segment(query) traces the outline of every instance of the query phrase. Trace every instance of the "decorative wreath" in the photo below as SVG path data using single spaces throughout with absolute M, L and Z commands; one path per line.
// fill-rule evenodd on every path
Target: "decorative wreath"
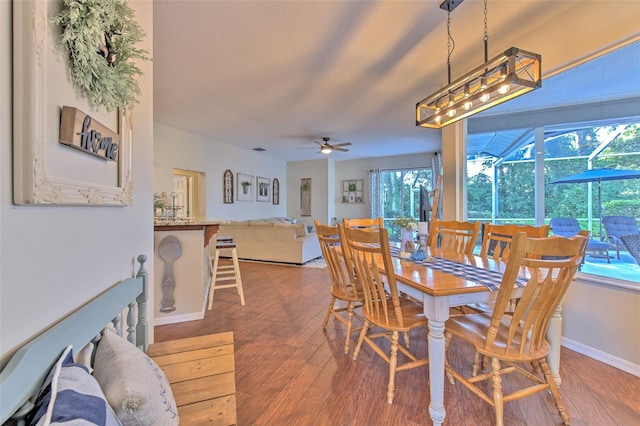
M 141 95 L 136 77 L 143 74 L 133 60 L 150 60 L 147 51 L 135 47 L 146 35 L 134 18 L 134 13 L 125 0 L 62 0 L 62 10 L 53 18 L 53 22 L 62 28 L 61 42 L 65 45 L 69 56 L 72 79 L 87 95 L 92 106 L 104 106 L 109 112 L 119 108 L 129 111 L 137 101 L 137 96 Z

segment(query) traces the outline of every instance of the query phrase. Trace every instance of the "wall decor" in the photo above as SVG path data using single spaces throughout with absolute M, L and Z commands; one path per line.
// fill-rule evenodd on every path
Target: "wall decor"
M 363 179 L 354 179 L 350 180 L 342 180 L 342 202 L 349 203 L 364 203 L 364 183 Z
M 99 1 L 90 1 L 62 0 L 60 11 L 51 19 L 52 23 L 60 27 L 61 31 L 60 39 L 65 47 L 74 83 L 84 92 L 94 107 L 103 106 L 110 112 L 117 109 L 130 110 L 137 101 L 137 97 L 141 94 L 136 78 L 143 73 L 134 61 L 149 60 L 148 51 L 135 47 L 146 35 L 134 18 L 134 12 L 125 0 Z
M 271 200 L 271 179 L 262 177 L 256 177 L 256 200 L 262 202 L 267 202 Z
M 279 190 L 280 190 L 278 178 L 274 178 L 273 181 L 273 188 L 272 193 L 273 199 L 272 203 L 275 205 L 279 205 Z
M 50 11 L 59 8 L 59 2 L 45 1 L 26 2 L 20 1 L 13 3 L 13 166 L 13 203 L 19 205 L 127 206 L 132 204 L 133 184 L 132 180 L 131 147 L 132 131 L 128 117 L 121 109 L 111 112 L 92 110 L 87 100 L 79 97 L 75 86 L 68 79 L 69 71 L 65 62 L 60 60 L 48 17 Z M 120 139 L 117 161 L 104 161 L 58 143 L 62 105 L 76 105 L 108 128 L 116 131 Z
M 226 170 L 223 174 L 223 203 L 234 203 L 234 178 L 232 170 Z
M 61 113 L 60 136 L 59 141 L 60 143 L 105 160 L 117 161 L 119 141 L 119 135 L 88 115 L 76 108 L 64 106 Z
M 236 189 L 238 201 L 253 201 L 253 182 L 254 176 L 237 172 L 237 185 Z
M 301 201 L 301 216 L 311 216 L 311 178 L 302 178 L 301 181 L 300 191 Z

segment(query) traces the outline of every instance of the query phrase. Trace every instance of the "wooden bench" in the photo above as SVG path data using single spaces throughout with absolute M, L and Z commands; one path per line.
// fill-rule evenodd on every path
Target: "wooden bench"
M 166 375 L 175 398 L 181 425 L 219 425 L 223 426 L 236 424 L 235 370 L 233 336 L 233 331 L 151 344 L 147 353 L 160 367 Z

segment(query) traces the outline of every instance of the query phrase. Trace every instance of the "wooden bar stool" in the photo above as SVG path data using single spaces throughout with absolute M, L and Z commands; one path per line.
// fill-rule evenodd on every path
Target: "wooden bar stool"
M 216 238 L 215 247 L 213 251 L 213 259 L 211 260 L 212 251 L 210 248 L 210 260 L 213 264 L 211 271 L 211 286 L 209 294 L 208 309 L 212 309 L 214 294 L 215 289 L 231 288 L 236 287 L 241 300 L 241 305 L 245 305 L 244 297 L 238 259 L 237 254 L 236 245 L 232 237 L 226 236 L 220 236 Z M 232 265 L 219 265 L 219 259 L 221 254 L 228 255 L 230 252 L 232 260 Z

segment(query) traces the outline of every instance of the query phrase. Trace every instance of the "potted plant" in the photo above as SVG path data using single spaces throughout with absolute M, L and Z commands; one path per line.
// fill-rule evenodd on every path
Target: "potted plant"
M 348 187 L 348 191 L 351 192 L 355 192 L 356 190 L 356 183 L 352 182 L 350 183 L 349 183 Z
M 251 182 L 247 181 L 242 181 L 241 184 L 243 188 L 243 192 L 244 194 L 248 194 L 249 188 L 251 186 Z

